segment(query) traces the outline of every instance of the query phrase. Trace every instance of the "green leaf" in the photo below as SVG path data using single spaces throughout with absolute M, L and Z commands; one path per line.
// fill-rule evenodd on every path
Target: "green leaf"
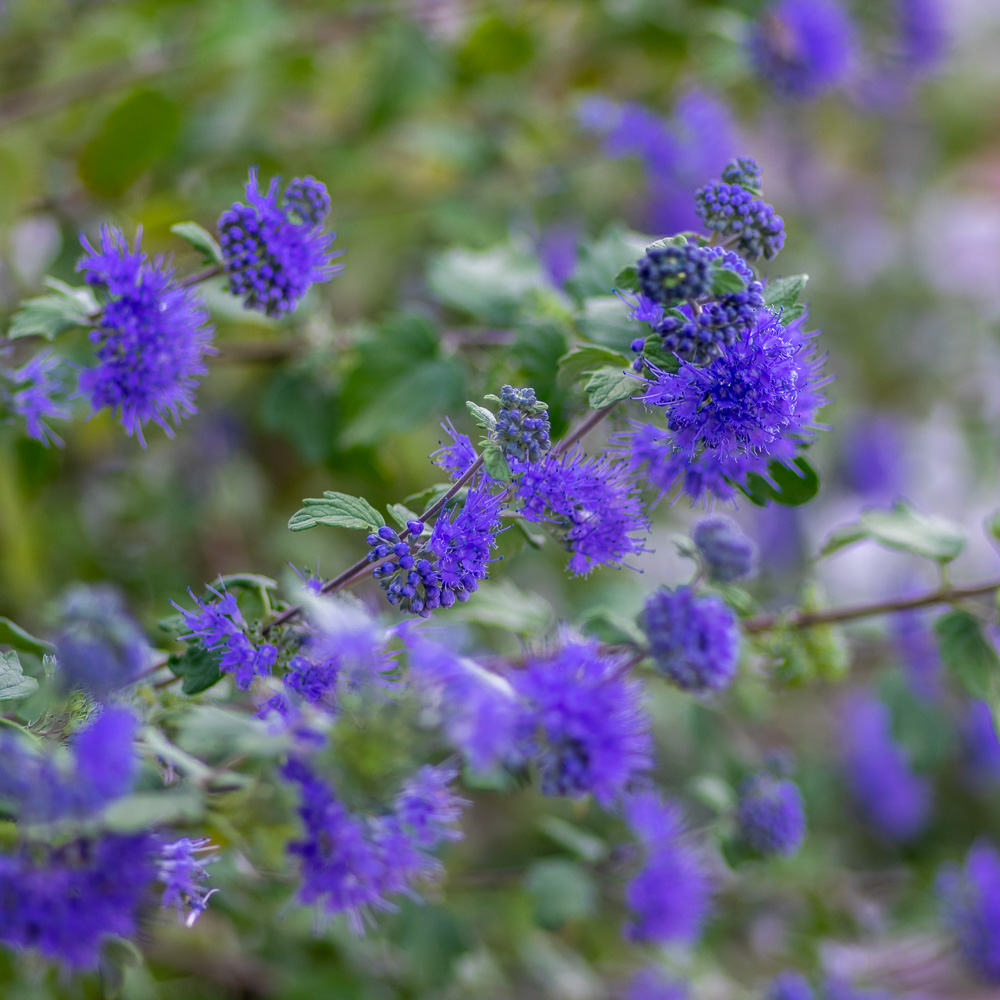
M 5 653 L 0 653 L 0 702 L 20 700 L 33 694 L 38 690 L 39 684 L 34 678 L 24 675 L 17 651 L 10 651 Z
M 203 795 L 195 786 L 185 785 L 177 789 L 169 789 L 155 792 L 149 791 L 138 792 L 115 801 L 104 813 L 103 823 L 108 829 L 120 832 L 134 832 L 164 825 L 182 825 L 196 822 L 203 817 L 205 804 Z
M 469 412 L 478 426 L 490 433 L 496 428 L 496 419 L 494 414 L 489 410 L 479 405 L 472 401 L 466 401 L 466 405 Z
M 512 474 L 506 458 L 500 445 L 494 441 L 487 441 L 483 447 L 482 454 L 485 470 L 489 476 L 498 482 L 506 483 L 510 481 Z
M 388 504 L 386 509 L 392 519 L 402 527 L 406 527 L 408 521 L 419 520 L 419 515 L 402 504 Z
M 746 288 L 746 282 L 741 276 L 731 269 L 724 267 L 716 267 L 712 276 L 711 293 L 716 296 L 737 292 Z
M 619 277 L 642 256 L 647 237 L 618 227 L 610 227 L 595 242 L 585 242 L 580 246 L 576 268 L 566 284 L 567 291 L 579 302 L 590 297 L 610 295 L 614 287 L 627 287 L 619 284 Z
M 688 784 L 688 790 L 692 797 L 718 815 L 724 815 L 733 811 L 737 805 L 737 798 L 731 786 L 719 777 L 712 775 L 701 775 L 691 780 Z
M 640 292 L 640 286 L 638 276 L 638 270 L 635 265 L 631 265 L 622 269 L 614 278 L 614 287 L 621 290 L 635 292 Z
M 890 509 L 871 509 L 863 511 L 858 521 L 835 530 L 829 537 L 820 551 L 821 556 L 829 555 L 861 540 L 870 539 L 888 548 L 905 551 L 941 562 L 948 562 L 956 558 L 965 549 L 966 537 L 961 527 L 944 518 L 921 514 L 904 502 L 898 502 Z
M 192 221 L 187 221 L 172 225 L 171 231 L 187 242 L 195 249 L 202 254 L 203 262 L 207 265 L 222 265 L 224 261 L 221 248 L 212 235 L 200 225 Z
M 121 195 L 149 168 L 171 150 L 179 130 L 181 117 L 177 104 L 159 92 L 143 88 L 130 94 L 109 113 L 100 129 L 84 147 L 79 158 L 80 177 L 88 189 L 101 197 L 115 198 Z
M 575 348 L 562 356 L 558 362 L 557 383 L 565 389 L 573 385 L 585 374 L 591 373 L 608 366 L 623 368 L 628 367 L 629 361 L 621 353 L 595 345 L 586 345 Z
M 766 506 L 769 501 L 788 506 L 798 506 L 810 501 L 819 491 L 819 477 L 804 457 L 800 456 L 793 461 L 795 468 L 791 468 L 777 461 L 772 461 L 768 467 L 768 475 L 773 482 L 769 482 L 762 476 L 751 472 L 747 477 L 745 486 L 738 487 L 756 506 Z
M 177 740 L 178 745 L 189 754 L 205 762 L 222 762 L 233 756 L 245 755 L 254 758 L 267 758 L 279 755 L 287 749 L 289 736 L 282 734 L 274 734 L 261 720 L 209 704 L 193 703 L 183 715 Z
M 635 625 L 632 619 L 612 609 L 599 607 L 589 610 L 579 624 L 580 630 L 583 634 L 597 638 L 600 642 L 610 645 L 624 645 L 641 646 L 644 641 L 643 634 Z
M 767 281 L 764 291 L 764 299 L 765 305 L 773 309 L 783 309 L 787 311 L 795 305 L 804 290 L 808 280 L 808 275 L 803 274 L 786 277 Z
M 971 697 L 985 701 L 995 710 L 1000 706 L 1000 658 L 992 645 L 984 635 L 981 622 L 967 611 L 956 609 L 943 614 L 935 621 L 934 629 L 938 637 L 941 658 L 948 669 Z
M 609 366 L 595 371 L 586 385 L 585 390 L 590 399 L 590 406 L 594 409 L 601 409 L 619 401 L 629 398 L 639 391 L 640 385 L 636 378 L 618 368 Z
M 1000 541 L 1000 510 L 998 510 L 984 521 L 984 525 L 987 535 L 995 541 Z
M 181 653 L 171 654 L 166 665 L 175 675 L 183 678 L 182 689 L 184 694 L 195 695 L 214 686 L 223 677 L 219 665 L 221 659 L 222 651 L 218 649 L 207 649 L 198 643 L 192 643 Z
M 449 618 L 453 620 L 473 623 L 496 628 L 519 635 L 526 636 L 537 634 L 551 625 L 554 615 L 550 604 L 542 595 L 525 591 L 509 580 L 490 580 L 480 585 L 482 599 L 468 602 L 456 608 Z
M 46 278 L 45 284 L 53 290 L 53 294 L 29 299 L 21 303 L 19 310 L 13 317 L 7 335 L 11 339 L 38 335 L 50 340 L 70 330 L 92 326 L 99 310 L 99 305 L 89 289 L 70 286 L 54 278 Z
M 608 856 L 609 848 L 605 841 L 593 833 L 568 822 L 557 816 L 547 815 L 538 820 L 538 828 L 555 842 L 576 855 L 583 860 L 592 864 L 601 861 Z
M 278 583 L 274 580 L 263 575 L 248 573 L 235 573 L 219 576 L 219 581 L 226 590 L 239 589 L 245 589 L 255 591 L 270 591 L 278 589 Z
M 113 936 L 104 938 L 98 964 L 102 1000 L 117 1000 L 121 997 L 125 982 L 125 969 L 131 967 L 140 967 L 143 962 L 142 954 L 132 942 L 122 937 Z
M 784 309 L 781 315 L 781 324 L 787 326 L 805 314 L 807 307 L 803 304 L 795 304 Z
M 379 513 L 365 499 L 337 492 L 327 491 L 322 499 L 304 499 L 305 507 L 292 516 L 288 525 L 291 531 L 303 531 L 319 525 L 374 531 L 386 523 Z
M 689 241 L 685 235 L 679 235 L 663 238 L 647 245 L 644 252 L 648 253 L 654 250 L 663 249 L 669 247 L 686 245 Z
M 653 333 L 645 337 L 642 356 L 658 369 L 667 373 L 672 373 L 678 371 L 680 367 L 680 361 L 674 353 L 666 350 L 663 346 L 662 338 L 659 334 Z
M 16 650 L 33 654 L 40 657 L 53 652 L 55 647 L 51 644 L 32 635 L 8 618 L 0 617 L 0 645 L 7 645 L 12 647 Z
M 584 301 L 582 313 L 576 317 L 576 324 L 581 336 L 590 341 L 594 341 L 619 351 L 627 347 L 636 336 L 636 331 L 641 329 L 628 315 L 625 304 L 619 297 L 613 295 L 589 297 Z
M 578 863 L 562 858 L 552 858 L 534 862 L 530 867 L 526 876 L 525 887 L 533 902 L 533 914 L 536 924 L 548 930 L 557 930 L 570 921 L 586 918 L 596 911 L 598 896 L 596 886 L 592 878 Z

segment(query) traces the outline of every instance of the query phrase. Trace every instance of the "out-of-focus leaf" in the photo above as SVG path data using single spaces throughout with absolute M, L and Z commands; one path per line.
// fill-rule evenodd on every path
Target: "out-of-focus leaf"
M 54 278 L 47 278 L 45 284 L 53 290 L 53 294 L 32 298 L 22 302 L 12 319 L 7 335 L 11 339 L 38 335 L 50 340 L 68 331 L 93 325 L 95 315 L 100 307 L 89 288 L 70 286 Z
M 180 127 L 180 110 L 174 102 L 158 91 L 143 88 L 132 93 L 110 112 L 100 129 L 84 147 L 79 160 L 80 175 L 88 190 L 101 197 L 112 198 L 120 196 L 149 168 L 172 149 Z
M 1000 708 L 1000 657 L 985 635 L 980 621 L 965 610 L 956 609 L 943 613 L 935 622 L 934 629 L 938 639 L 941 658 L 948 669 L 970 696 L 987 702 L 995 712 Z
M 864 511 L 858 521 L 837 529 L 830 535 L 820 551 L 820 555 L 829 555 L 861 540 L 871 539 L 886 547 L 906 551 L 927 558 L 942 562 L 952 561 L 964 550 L 966 542 L 965 534 L 961 527 L 942 517 L 923 515 L 904 502 L 898 502 L 889 509 L 871 509 Z
M 480 585 L 480 600 L 470 601 L 455 609 L 452 619 L 500 628 L 521 635 L 537 634 L 551 624 L 554 616 L 550 603 L 541 594 L 525 592 L 508 579 L 487 581 Z
M 582 375 L 594 372 L 605 367 L 616 367 L 620 370 L 626 368 L 629 362 L 621 353 L 595 345 L 586 345 L 575 348 L 562 356 L 558 362 L 558 382 L 560 386 L 569 387 L 576 383 Z
M 52 644 L 37 638 L 9 619 L 4 617 L 0 617 L 0 645 L 7 645 L 16 650 L 33 654 L 40 657 L 54 651 Z
M 591 863 L 596 863 L 607 857 L 609 850 L 607 843 L 595 834 L 556 816 L 548 815 L 542 817 L 538 822 L 538 828 L 555 842 L 578 856 L 581 860 Z
M 175 675 L 183 678 L 182 687 L 183 694 L 194 695 L 210 688 L 223 677 L 219 666 L 222 653 L 221 649 L 208 649 L 197 643 L 192 643 L 181 653 L 171 654 L 166 665 Z
M 576 268 L 565 286 L 579 303 L 592 296 L 609 296 L 615 288 L 629 288 L 618 280 L 626 281 L 628 276 L 623 273 L 630 267 L 634 269 L 635 262 L 644 254 L 646 238 L 636 233 L 613 226 L 604 232 L 598 240 L 580 245 Z
M 597 889 L 591 876 L 577 863 L 566 859 L 554 858 L 538 861 L 531 865 L 526 876 L 525 887 L 533 902 L 534 919 L 538 925 L 548 930 L 557 930 L 570 921 L 586 918 L 595 912 L 597 904 Z
M 202 254 L 203 262 L 208 265 L 214 264 L 219 265 L 223 264 L 223 257 L 221 247 L 210 233 L 198 224 L 192 221 L 187 221 L 172 225 L 171 231 L 187 242 L 195 249 Z
M 363 498 L 332 491 L 326 491 L 322 499 L 308 498 L 303 501 L 305 507 L 299 510 L 289 521 L 289 528 L 293 531 L 306 530 L 319 525 L 374 531 L 385 523 L 380 513 Z
M 185 785 L 180 788 L 154 792 L 150 791 L 138 792 L 115 801 L 103 814 L 103 826 L 118 832 L 133 832 L 165 825 L 181 825 L 196 822 L 202 818 L 205 807 L 204 794 L 195 786 Z
M 634 338 L 647 329 L 629 318 L 625 303 L 615 295 L 588 297 L 583 304 L 583 312 L 577 317 L 576 324 L 581 335 L 588 340 L 599 343 L 617 351 L 625 350 Z
M 34 694 L 38 690 L 39 684 L 34 678 L 24 675 L 17 651 L 0 652 L 0 702 L 19 700 Z

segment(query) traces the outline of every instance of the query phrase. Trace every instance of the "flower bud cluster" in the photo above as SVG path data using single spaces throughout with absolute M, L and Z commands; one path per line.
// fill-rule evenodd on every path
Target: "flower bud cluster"
M 686 244 L 678 246 L 651 247 L 637 265 L 638 278 L 640 290 L 646 297 L 667 307 L 700 299 L 708 295 L 711 289 L 712 270 L 709 259 L 702 248 L 694 244 Z
M 550 449 L 550 423 L 547 404 L 539 401 L 533 388 L 516 389 L 509 385 L 503 385 L 500 396 L 501 407 L 498 412 L 496 426 L 493 433 L 508 460 L 536 462 Z

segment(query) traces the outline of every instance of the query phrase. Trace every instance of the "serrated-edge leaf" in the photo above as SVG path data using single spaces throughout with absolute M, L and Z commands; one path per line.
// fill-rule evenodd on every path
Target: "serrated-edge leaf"
M 171 231 L 185 241 L 202 254 L 204 263 L 222 265 L 224 260 L 221 248 L 212 235 L 200 225 L 192 221 L 186 221 L 171 225 Z
M 512 474 L 506 458 L 500 445 L 494 441 L 487 441 L 483 447 L 482 454 L 485 472 L 495 481 L 505 483 L 510 481 Z
M 626 367 L 629 362 L 623 355 L 610 349 L 596 345 L 584 345 L 575 348 L 560 357 L 557 363 L 557 382 L 560 386 L 568 387 L 574 384 L 582 375 L 592 373 L 604 367 L 613 366 Z
M 712 294 L 717 296 L 741 291 L 746 288 L 746 282 L 743 277 L 736 272 L 726 267 L 716 266 L 712 275 L 711 290 Z
M 466 401 L 467 408 L 474 421 L 482 428 L 488 432 L 492 432 L 496 426 L 496 416 L 489 410 L 472 401 Z
M 668 247 L 681 246 L 685 245 L 689 242 L 686 237 L 682 235 L 677 235 L 660 239 L 646 246 L 646 253 L 658 249 L 663 249 Z
M 764 288 L 764 301 L 766 306 L 773 309 L 780 308 L 786 310 L 795 305 L 805 288 L 809 277 L 806 273 L 792 276 L 769 280 Z
M 660 370 L 672 374 L 680 369 L 680 361 L 674 353 L 668 351 L 663 347 L 662 338 L 659 334 L 651 333 L 645 339 L 642 354 L 643 358 Z
M 406 526 L 408 521 L 419 520 L 419 515 L 414 512 L 403 504 L 393 503 L 389 503 L 386 508 L 388 513 L 393 520 L 402 527 Z
M 629 398 L 638 391 L 638 382 L 635 377 L 622 371 L 621 369 L 609 366 L 595 371 L 586 385 L 585 390 L 590 400 L 590 406 L 594 409 L 602 409 L 617 402 Z
M 33 678 L 24 675 L 17 651 L 10 651 L 0 654 L 0 702 L 19 700 L 34 694 L 38 689 L 38 682 Z
M 314 498 L 307 498 L 302 502 L 306 505 L 293 515 L 288 525 L 291 531 L 307 530 L 318 525 L 375 531 L 385 523 L 378 511 L 363 498 L 337 492 L 327 491 L 322 499 Z
M 7 645 L 21 651 L 33 654 L 40 657 L 54 651 L 53 645 L 32 635 L 8 618 L 0 617 L 0 645 Z
M 53 294 L 28 299 L 22 302 L 18 310 L 12 318 L 7 334 L 9 339 L 31 336 L 42 336 L 50 340 L 70 330 L 93 326 L 94 317 L 100 307 L 88 288 L 71 286 L 49 276 L 44 283 L 53 290 Z

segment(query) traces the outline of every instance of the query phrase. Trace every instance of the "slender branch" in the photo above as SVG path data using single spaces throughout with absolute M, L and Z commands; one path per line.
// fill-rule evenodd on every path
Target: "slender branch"
M 211 266 L 180 279 L 176 284 L 180 287 L 188 287 L 203 282 L 223 273 L 224 269 L 222 265 L 215 264 Z
M 1000 580 L 964 587 L 947 587 L 910 597 L 903 597 L 857 605 L 813 611 L 800 611 L 788 616 L 777 614 L 760 615 L 742 622 L 743 630 L 750 633 L 763 632 L 782 627 L 800 629 L 821 625 L 838 623 L 876 615 L 886 614 L 941 604 L 952 604 L 964 599 L 989 594 L 1000 590 Z
M 584 437 L 606 417 L 617 404 L 616 402 L 604 408 L 593 412 L 579 427 L 557 444 L 553 450 L 554 455 L 558 455 L 565 452 Z

